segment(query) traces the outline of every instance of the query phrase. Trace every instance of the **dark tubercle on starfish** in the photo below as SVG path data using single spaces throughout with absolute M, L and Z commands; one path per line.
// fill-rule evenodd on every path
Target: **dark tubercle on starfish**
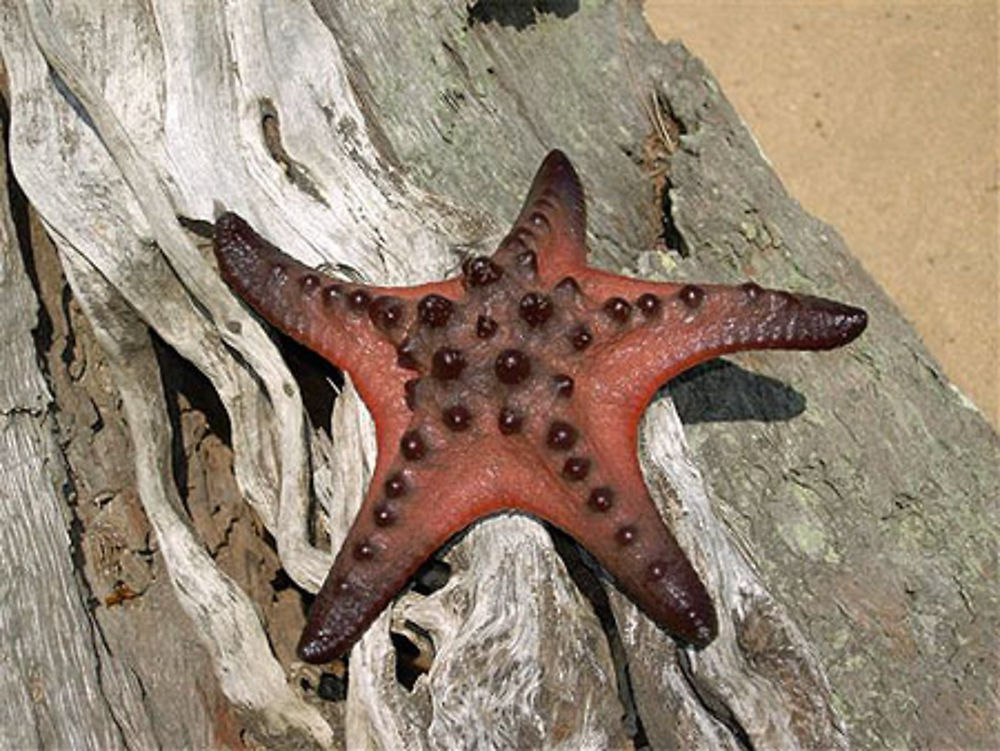
M 652 618 L 678 640 L 703 648 L 717 633 L 716 615 L 710 597 L 647 493 L 637 458 L 637 425 L 649 399 L 664 382 L 693 365 L 724 353 L 753 349 L 829 349 L 852 341 L 867 325 L 863 310 L 823 299 L 764 289 L 752 283 L 734 286 L 645 282 L 593 269 L 586 265 L 584 198 L 579 180 L 567 157 L 555 150 L 545 158 L 515 224 L 493 255 L 468 259 L 460 276 L 439 283 L 391 289 L 342 282 L 321 275 L 274 248 L 232 212 L 218 217 L 214 246 L 225 281 L 265 319 L 349 373 L 376 421 L 378 460 L 365 501 L 313 605 L 297 651 L 308 662 L 324 662 L 344 653 L 426 559 L 452 536 L 480 518 L 504 510 L 519 510 L 556 524 L 589 550 L 626 593 Z

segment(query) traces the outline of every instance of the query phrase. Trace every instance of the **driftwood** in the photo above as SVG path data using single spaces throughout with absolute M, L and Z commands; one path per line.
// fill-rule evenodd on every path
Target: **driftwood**
M 197 15 L 171 2 L 101 4 L 15 0 L 0 7 L 10 175 L 0 213 L 0 332 L 0 560 L 5 571 L 0 726 L 9 747 L 306 746 L 370 748 L 704 748 L 973 747 L 990 743 L 997 711 L 995 672 L 998 441 L 984 419 L 950 386 L 897 311 L 846 252 L 838 236 L 788 197 L 706 69 L 679 44 L 657 44 L 633 3 L 294 2 L 199 4 Z M 591 261 L 651 278 L 742 279 L 843 299 L 868 308 L 872 327 L 857 344 L 832 354 L 755 354 L 709 364 L 678 380 L 648 410 L 641 435 L 648 484 L 719 604 L 722 635 L 702 653 L 685 653 L 594 572 L 576 549 L 529 518 L 501 517 L 479 524 L 441 556 L 451 570 L 443 588 L 406 592 L 374 625 L 351 653 L 346 701 L 326 700 L 338 679 L 296 663 L 291 649 L 303 620 L 303 592 L 317 589 L 331 556 L 358 506 L 374 453 L 371 422 L 352 388 L 296 350 L 275 341 L 220 283 L 200 233 L 221 207 L 237 210 L 270 239 L 305 262 L 381 284 L 441 278 L 470 250 L 489 250 L 514 213 L 539 157 L 554 146 L 572 155 L 589 191 Z M 409 680 L 398 678 L 407 651 L 419 653 Z

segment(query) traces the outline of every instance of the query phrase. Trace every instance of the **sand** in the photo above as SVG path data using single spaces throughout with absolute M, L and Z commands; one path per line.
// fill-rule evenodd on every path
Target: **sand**
M 998 15 L 996 2 L 873 2 L 866 0 L 836 3 L 770 2 L 683 2 L 647 0 L 645 14 L 660 38 L 679 38 L 705 61 L 753 132 L 791 194 L 809 211 L 836 227 L 851 249 L 912 322 L 949 377 L 996 425 L 1000 427 L 1000 227 L 998 223 Z

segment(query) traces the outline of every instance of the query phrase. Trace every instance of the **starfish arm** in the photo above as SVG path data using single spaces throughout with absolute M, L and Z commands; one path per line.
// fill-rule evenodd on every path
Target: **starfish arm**
M 524 455 L 487 438 L 460 447 L 445 448 L 424 425 L 422 431 L 427 440 L 426 455 L 408 461 L 395 454 L 378 463 L 369 492 L 310 611 L 308 621 L 298 645 L 298 653 L 306 662 L 323 663 L 344 653 L 409 580 L 413 573 L 452 537 L 480 519 L 499 512 L 518 510 L 548 518 L 554 497 L 561 511 L 554 514 L 563 523 L 571 505 L 567 494 L 533 462 L 525 460 Z M 530 489 L 530 498 L 524 500 L 525 489 Z
M 498 250 L 497 258 L 502 261 L 510 257 L 516 265 L 537 265 L 542 283 L 554 283 L 586 262 L 586 212 L 584 194 L 581 182 L 573 166 L 563 152 L 554 149 L 546 156 L 536 174 L 517 219 Z
M 618 585 L 643 611 L 671 635 L 698 648 L 706 647 L 717 635 L 717 618 L 711 598 L 696 572 L 673 535 L 665 525 L 644 484 L 634 455 L 634 445 L 633 454 L 620 463 L 606 461 L 611 455 L 600 446 L 597 450 L 605 459 L 607 485 L 600 488 L 607 493 L 607 500 L 598 505 L 592 499 L 580 504 L 580 513 L 560 526 L 592 554 Z
M 648 283 L 587 269 L 582 286 L 600 298 L 628 300 L 634 309 L 629 324 L 618 328 L 593 360 L 593 372 L 603 373 L 596 402 L 628 405 L 632 413 L 640 413 L 658 388 L 678 374 L 699 363 L 726 353 L 761 349 L 824 350 L 839 347 L 855 339 L 867 326 L 867 316 L 864 310 L 827 299 L 762 288 L 751 282 L 736 286 Z
M 404 499 L 386 499 L 384 479 L 380 482 L 373 481 L 371 490 L 335 559 L 327 577 L 310 609 L 307 623 L 298 643 L 297 652 L 308 663 L 325 663 L 345 653 L 427 559 L 464 525 L 454 522 L 453 498 L 446 495 L 440 506 L 434 489 L 408 493 Z M 442 514 L 420 513 L 419 507 L 433 504 Z
M 605 414 L 589 403 L 585 409 L 571 410 L 567 416 L 575 428 L 576 440 L 570 449 L 546 451 L 538 468 L 520 478 L 515 507 L 553 523 L 587 549 L 614 579 L 620 588 L 669 634 L 699 648 L 714 640 L 717 630 L 716 614 L 708 593 L 671 532 L 666 527 L 644 484 L 636 453 L 636 424 L 620 412 Z
M 399 333 L 415 314 L 416 301 L 432 293 L 455 299 L 462 293 L 458 279 L 407 288 L 394 288 L 345 283 L 331 278 L 299 262 L 262 238 L 244 220 L 234 213 L 225 213 L 218 217 L 214 239 L 214 249 L 223 278 L 232 289 L 269 323 L 322 356 L 338 368 L 350 372 L 363 399 L 372 411 L 391 412 L 403 404 L 402 384 L 413 375 L 398 363 Z M 364 371 L 382 373 L 379 379 L 359 378 Z

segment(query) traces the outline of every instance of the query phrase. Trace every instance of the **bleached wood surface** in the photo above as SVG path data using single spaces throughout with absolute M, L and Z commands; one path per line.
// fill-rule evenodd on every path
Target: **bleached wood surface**
M 87 614 L 85 598 L 75 578 L 65 499 L 60 493 L 68 481 L 51 427 L 52 396 L 41 372 L 31 331 L 38 326 L 37 303 L 21 259 L 5 183 L 0 189 L 0 329 L 5 333 L 0 379 L 0 568 L 4 573 L 0 612 L 0 631 L 5 645 L 0 649 L 0 721 L 3 748 L 65 747 L 118 749 L 127 745 L 148 746 L 152 738 L 147 717 L 141 710 L 141 690 L 117 656 L 108 653 Z M 126 732 L 133 744 L 123 742 Z M 0 155 L 0 167 L 7 161 Z
M 22 464 L 30 495 L 48 500 L 48 518 L 16 515 L 28 538 L 52 545 L 47 564 L 32 564 L 59 602 L 37 602 L 37 618 L 68 624 L 50 631 L 79 645 L 15 663 L 7 675 L 24 700 L 3 709 L 43 746 L 175 746 L 182 726 L 184 745 L 223 744 L 231 731 L 251 743 L 387 748 L 524 747 L 601 748 L 629 746 L 618 687 L 626 663 L 639 716 L 652 746 L 806 748 L 969 740 L 986 737 L 990 693 L 983 690 L 982 664 L 997 603 L 984 582 L 990 539 L 995 541 L 996 439 L 979 417 L 962 406 L 890 305 L 845 254 L 837 238 L 787 198 L 706 72 L 678 46 L 657 47 L 632 6 L 595 2 L 565 15 L 536 14 L 525 27 L 469 12 L 464 3 L 202 3 L 196 13 L 173 2 L 103 4 L 29 1 L 0 7 L 11 116 L 10 151 L 16 178 L 53 238 L 74 297 L 86 314 L 122 402 L 138 493 L 155 537 L 156 556 L 180 606 L 163 620 L 192 643 L 175 644 L 134 626 L 170 596 L 152 586 L 130 609 L 96 616 L 112 644 L 119 628 L 143 645 L 134 652 L 110 655 L 92 630 L 55 515 L 60 510 L 42 465 Z M 471 248 L 489 249 L 515 211 L 538 158 L 556 145 L 570 152 L 588 185 L 593 259 L 606 266 L 726 280 L 751 272 L 764 283 L 842 297 L 870 308 L 875 324 L 858 346 L 825 356 L 761 355 L 740 360 L 791 385 L 784 390 L 710 371 L 673 389 L 682 413 L 695 416 L 690 449 L 670 401 L 657 401 L 644 422 L 645 469 L 654 494 L 720 605 L 722 634 L 708 651 L 684 655 L 615 591 L 610 594 L 625 656 L 617 655 L 541 526 L 525 518 L 497 518 L 478 526 L 449 552 L 449 584 L 427 597 L 409 592 L 378 620 L 351 654 L 349 696 L 344 704 L 323 703 L 301 688 L 299 668 L 271 654 L 290 648 L 264 636 L 275 617 L 221 569 L 188 487 L 178 489 L 171 461 L 172 426 L 150 330 L 209 380 L 228 416 L 237 486 L 276 546 L 281 565 L 302 588 L 316 590 L 331 557 L 308 540 L 309 487 L 323 508 L 334 548 L 350 523 L 374 460 L 371 422 L 349 385 L 336 401 L 331 437 L 304 421 L 298 388 L 269 337 L 218 281 L 212 264 L 175 217 L 211 220 L 218 206 L 236 210 L 270 239 L 300 259 L 388 285 L 440 278 Z M 62 465 L 43 418 L 47 384 L 30 365 L 30 290 L 18 266 L 8 275 L 25 301 L 4 328 L 22 342 L 0 384 L 15 384 L 4 434 L 30 436 Z M 645 138 L 659 119 L 669 121 L 656 152 L 669 166 L 673 217 L 687 253 L 648 252 L 659 221 L 650 180 L 639 168 Z M 411 693 L 397 682 L 390 630 L 413 633 L 411 623 L 430 636 L 436 648 L 433 664 Z M 935 694 L 921 684 L 927 669 L 962 674 Z M 947 530 L 979 513 L 983 534 L 959 541 Z M 267 145 L 262 120 L 277 117 L 281 150 Z M 172 677 L 141 705 L 136 692 L 157 679 L 157 670 Z M 2 560 L 26 565 L 18 544 L 3 538 Z M 38 663 L 68 692 L 30 681 Z M 205 668 L 196 701 L 178 687 Z M 646 111 L 654 92 L 669 107 L 651 120 Z M 938 713 L 943 722 L 921 731 L 910 720 Z M 40 651 L 48 641 L 32 635 L 13 644 Z M 44 455 L 15 441 L 17 462 Z M 715 401 L 702 405 L 691 393 L 699 385 Z M 748 414 L 764 421 L 711 424 Z

